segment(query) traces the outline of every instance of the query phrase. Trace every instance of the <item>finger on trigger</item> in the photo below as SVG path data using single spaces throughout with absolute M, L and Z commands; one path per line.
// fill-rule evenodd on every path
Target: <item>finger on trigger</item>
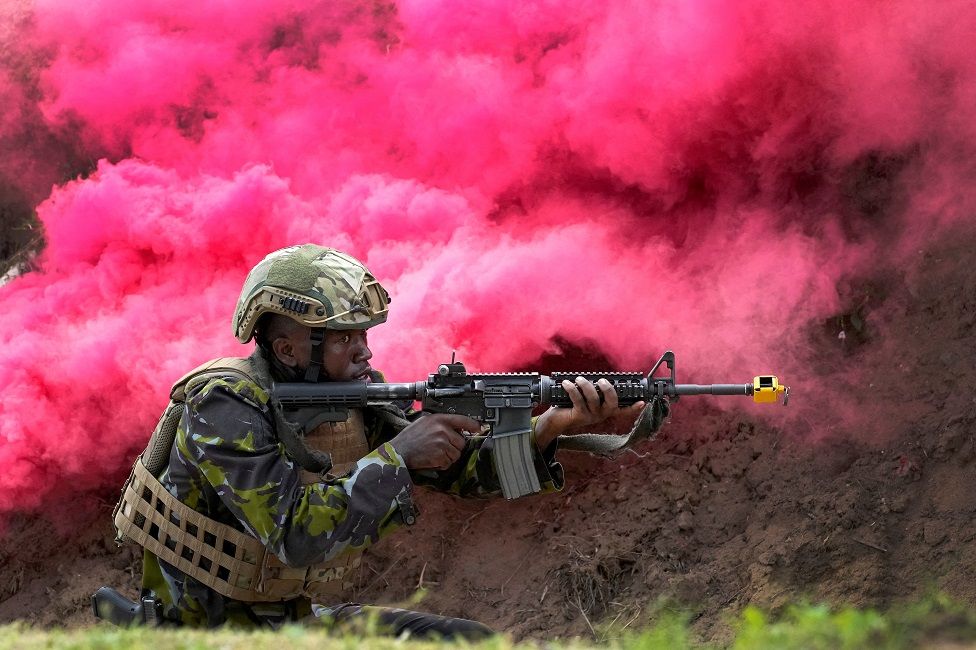
M 455 414 L 453 415 L 445 415 L 449 426 L 458 432 L 465 431 L 473 433 L 481 432 L 481 423 L 465 415 Z
M 459 450 L 463 450 L 467 445 L 467 439 L 460 431 L 448 429 L 446 432 L 446 437 L 452 449 Z

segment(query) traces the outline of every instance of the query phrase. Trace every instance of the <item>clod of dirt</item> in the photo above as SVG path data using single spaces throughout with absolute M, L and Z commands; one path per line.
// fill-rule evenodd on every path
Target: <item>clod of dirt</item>
M 924 524 L 923 529 L 923 541 L 930 546 L 936 546 L 945 541 L 948 536 L 948 531 L 945 525 L 942 521 L 929 521 Z

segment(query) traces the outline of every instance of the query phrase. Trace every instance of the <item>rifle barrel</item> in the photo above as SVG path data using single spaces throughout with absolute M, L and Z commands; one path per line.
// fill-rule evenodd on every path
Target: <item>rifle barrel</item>
M 709 384 L 705 385 L 691 384 L 676 384 L 674 387 L 674 395 L 699 395 L 703 394 L 718 395 L 753 395 L 753 384 Z

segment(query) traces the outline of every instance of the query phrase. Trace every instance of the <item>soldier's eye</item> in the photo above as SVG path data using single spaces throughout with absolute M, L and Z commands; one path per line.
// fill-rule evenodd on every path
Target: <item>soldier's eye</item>
M 345 335 L 340 339 L 340 343 L 344 345 L 349 343 L 351 340 L 351 338 L 349 334 Z

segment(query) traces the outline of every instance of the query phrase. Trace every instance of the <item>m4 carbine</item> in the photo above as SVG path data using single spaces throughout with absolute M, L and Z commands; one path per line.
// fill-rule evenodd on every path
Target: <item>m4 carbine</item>
M 789 398 L 789 388 L 780 384 L 776 376 L 763 374 L 744 384 L 677 384 L 675 380 L 675 358 L 672 351 L 667 351 L 648 373 L 604 372 L 557 373 L 546 375 L 535 373 L 498 373 L 468 374 L 463 364 L 452 359 L 451 363 L 442 365 L 424 381 L 402 383 L 338 382 L 308 383 L 280 383 L 275 385 L 274 396 L 286 411 L 313 409 L 325 415 L 319 420 L 342 421 L 348 418 L 348 409 L 365 406 L 371 403 L 413 401 L 420 402 L 423 412 L 466 415 L 489 426 L 488 436 L 492 438 L 493 461 L 505 498 L 512 499 L 539 492 L 541 488 L 534 466 L 531 436 L 531 418 L 533 409 L 541 406 L 572 407 L 572 401 L 561 385 L 562 380 L 574 381 L 579 375 L 594 383 L 603 377 L 614 386 L 620 407 L 643 401 L 662 400 L 675 401 L 685 395 L 750 395 L 756 403 L 776 402 L 782 393 L 784 406 Z M 669 369 L 669 377 L 653 377 L 664 363 Z

